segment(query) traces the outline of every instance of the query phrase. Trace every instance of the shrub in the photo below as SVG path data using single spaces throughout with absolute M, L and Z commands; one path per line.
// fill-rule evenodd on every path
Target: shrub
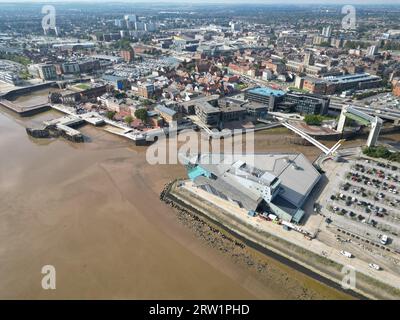
M 115 111 L 107 111 L 106 113 L 106 117 L 111 120 L 113 119 L 116 113 Z
M 374 158 L 380 158 L 390 160 L 388 161 L 400 162 L 400 152 L 392 152 L 386 148 L 382 146 L 378 146 L 380 147 L 366 147 L 363 149 L 363 153 L 368 156 Z
M 133 119 L 133 117 L 129 115 L 130 116 L 126 116 L 124 119 L 125 123 L 128 125 L 130 125 L 132 123 Z
M 306 125 L 311 125 L 320 126 L 322 122 L 325 119 L 321 116 L 319 115 L 315 115 L 310 114 L 306 115 L 304 121 L 308 124 Z
M 148 121 L 147 120 L 147 109 L 145 108 L 140 108 L 142 109 L 137 109 L 135 112 L 135 117 L 143 121 L 144 122 Z

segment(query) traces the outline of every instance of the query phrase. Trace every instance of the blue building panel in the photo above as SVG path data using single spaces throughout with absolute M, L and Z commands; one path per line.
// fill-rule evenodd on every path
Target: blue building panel
M 124 85 L 123 81 L 117 81 L 117 86 L 119 90 L 123 90 L 124 89 Z
M 248 90 L 248 92 L 260 95 L 267 96 L 271 96 L 280 97 L 285 95 L 286 94 L 284 91 L 280 90 L 273 89 L 268 87 L 258 87 L 260 88 L 256 88 Z
M 296 223 L 300 223 L 302 219 L 305 214 L 304 210 L 300 209 L 298 209 L 294 216 L 293 215 L 292 221 Z
M 211 175 L 210 173 L 201 167 L 199 166 L 195 166 L 194 168 L 188 169 L 188 175 L 190 180 L 194 181 L 197 177 L 202 176 L 208 177 L 208 179 Z

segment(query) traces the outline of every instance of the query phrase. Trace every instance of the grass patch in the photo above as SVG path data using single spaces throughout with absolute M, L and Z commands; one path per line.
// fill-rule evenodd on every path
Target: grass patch
M 87 90 L 91 88 L 91 86 L 87 84 L 83 83 L 79 84 L 78 83 L 75 87 L 83 90 Z
M 380 147 L 366 147 L 363 149 L 363 153 L 368 156 L 374 158 L 380 158 L 385 159 L 390 161 L 399 162 L 400 164 L 400 152 L 392 152 L 386 148 L 382 146 L 378 146 Z
M 284 127 L 278 127 L 269 129 L 262 130 L 257 132 L 257 134 L 288 134 L 290 132 L 289 129 L 288 129 Z

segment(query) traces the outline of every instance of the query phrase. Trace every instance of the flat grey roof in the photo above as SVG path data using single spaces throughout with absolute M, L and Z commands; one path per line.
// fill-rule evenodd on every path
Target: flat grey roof
M 203 101 L 204 102 L 194 104 L 196 107 L 202 110 L 202 112 L 210 114 L 215 113 L 219 113 L 220 111 L 219 109 L 211 105 L 210 103 Z
M 207 189 L 207 186 L 212 187 L 211 190 L 209 187 L 207 191 L 213 191 L 212 193 L 220 197 L 235 201 L 245 208 L 251 210 L 256 210 L 259 205 L 263 199 L 259 197 L 253 193 L 245 192 L 247 191 L 242 189 L 244 188 L 238 189 L 236 184 L 231 184 L 231 181 L 228 183 L 221 179 L 215 180 L 210 179 L 200 176 L 194 180 L 195 186 L 203 186 L 203 189 Z
M 267 109 L 267 106 L 265 104 L 254 102 L 250 102 L 243 105 L 243 107 L 247 109 L 255 110 L 260 109 Z
M 163 113 L 164 113 L 170 116 L 174 116 L 177 112 L 172 109 L 169 108 L 162 105 L 157 105 L 155 108 L 155 110 L 160 112 Z
M 272 154 L 259 154 L 243 155 L 237 154 L 226 156 L 219 154 L 204 154 L 199 156 L 198 160 L 198 164 L 206 170 L 218 176 L 222 176 L 226 172 L 232 168 L 234 163 L 241 161 L 263 171 L 268 172 L 272 175 L 280 179 L 281 183 L 280 185 L 281 191 L 279 195 L 290 203 L 298 208 L 302 206 L 305 200 L 319 180 L 321 175 L 304 155 L 299 153 L 291 154 Z
M 196 98 L 189 101 L 186 101 L 181 103 L 182 106 L 192 106 L 198 104 L 200 104 L 204 102 L 208 102 L 210 101 L 217 100 L 221 97 L 218 95 L 212 95 L 208 96 L 205 96 Z

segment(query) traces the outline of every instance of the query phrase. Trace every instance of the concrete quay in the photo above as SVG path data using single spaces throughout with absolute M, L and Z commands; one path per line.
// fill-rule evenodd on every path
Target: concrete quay
M 135 145 L 141 145 L 146 144 L 146 134 L 137 130 L 129 128 L 118 123 L 112 120 L 105 118 L 101 116 L 95 112 L 91 112 L 79 115 L 75 114 L 72 110 L 62 105 L 58 104 L 52 104 L 51 107 L 56 110 L 78 118 L 90 124 L 97 126 L 103 125 L 105 124 L 111 126 L 112 128 L 105 129 L 106 131 L 129 139 L 134 141 Z
M 46 111 L 51 109 L 51 107 L 48 103 L 36 105 L 33 106 L 23 107 L 8 100 L 4 99 L 0 99 L 0 106 L 4 107 L 18 114 L 23 117 L 30 116 L 41 112 Z

